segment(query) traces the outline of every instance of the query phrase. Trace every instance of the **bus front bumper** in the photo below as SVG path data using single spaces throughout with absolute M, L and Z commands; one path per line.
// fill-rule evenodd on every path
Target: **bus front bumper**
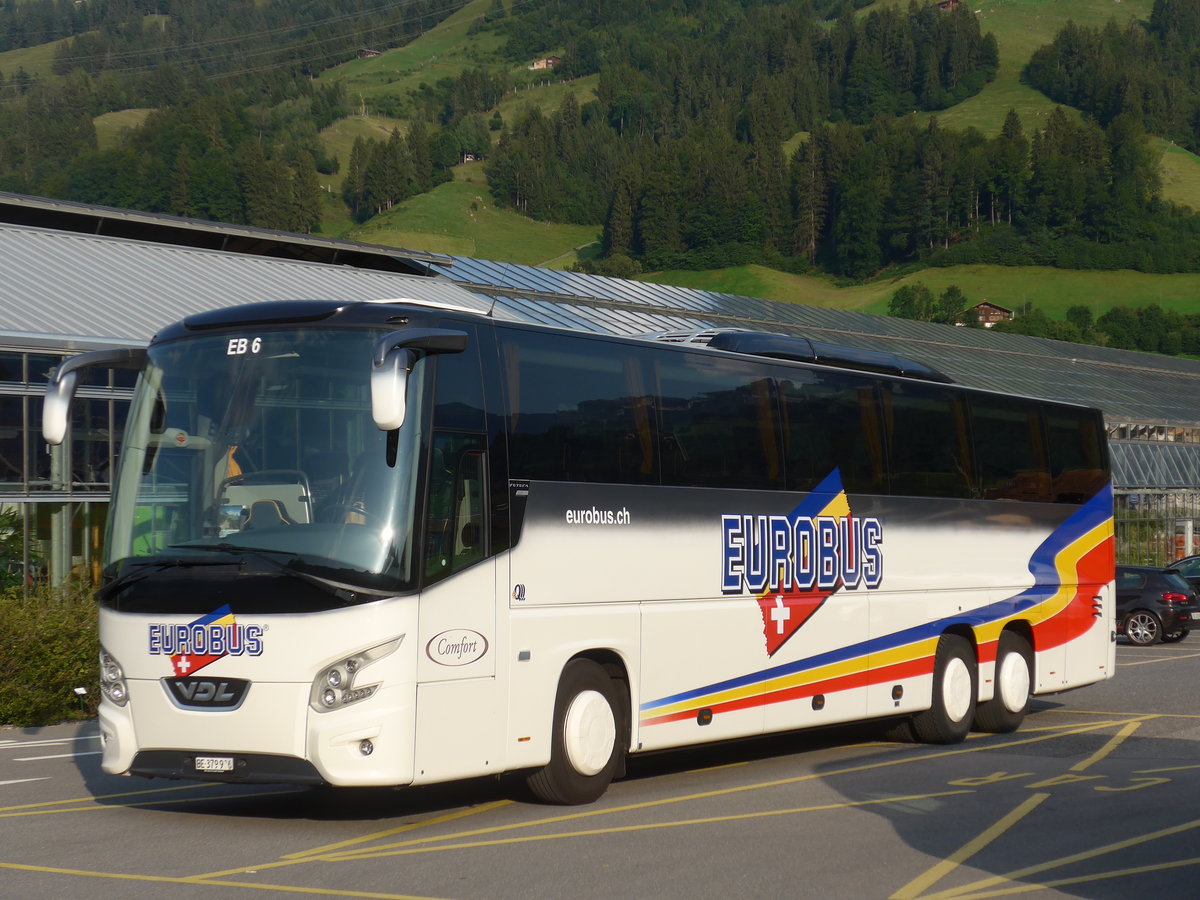
M 103 701 L 99 711 L 103 770 L 108 773 L 227 782 L 391 786 L 411 784 L 414 776 L 415 685 L 384 686 L 371 698 L 336 711 L 317 713 L 308 705 L 310 684 L 256 682 L 240 709 L 229 711 L 195 711 L 175 707 L 158 681 L 129 680 L 129 703 L 122 708 Z

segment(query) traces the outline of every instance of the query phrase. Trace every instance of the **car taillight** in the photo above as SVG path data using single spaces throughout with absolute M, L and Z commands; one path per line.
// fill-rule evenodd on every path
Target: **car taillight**
M 1162 596 L 1163 601 L 1169 604 L 1176 603 L 1185 603 L 1189 602 L 1189 597 L 1185 594 L 1174 592 L 1164 592 Z

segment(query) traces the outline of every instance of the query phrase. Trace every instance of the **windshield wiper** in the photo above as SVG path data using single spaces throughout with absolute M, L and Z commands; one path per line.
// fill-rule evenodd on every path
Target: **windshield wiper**
M 366 594 L 373 600 L 390 594 L 315 575 L 300 568 L 304 563 L 302 559 L 291 551 L 263 548 L 221 542 L 210 544 L 188 544 L 168 545 L 172 548 L 206 550 L 214 550 L 239 556 L 238 565 L 244 565 L 247 558 L 263 564 L 274 571 L 294 577 L 320 588 L 346 606 L 360 602 L 359 594 Z M 282 555 L 290 557 L 286 560 L 274 559 L 270 554 Z M 222 560 L 223 564 L 231 564 L 231 560 Z M 214 559 L 210 565 L 219 562 Z
M 122 571 L 97 591 L 96 598 L 98 602 L 104 603 L 116 593 L 159 572 L 173 568 L 184 568 L 204 566 L 232 565 L 232 561 L 223 558 L 207 557 L 191 558 L 184 556 L 170 558 L 154 557 L 143 559 L 122 561 Z

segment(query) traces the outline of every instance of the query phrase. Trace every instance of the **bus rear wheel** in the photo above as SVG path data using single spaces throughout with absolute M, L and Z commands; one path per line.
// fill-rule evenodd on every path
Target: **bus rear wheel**
M 1027 711 L 1031 694 L 1033 663 L 1032 650 L 1027 639 L 1015 631 L 1004 631 L 1001 636 L 998 645 L 995 669 L 995 692 L 993 698 L 980 706 L 975 714 L 975 727 L 978 731 L 997 733 L 1009 733 L 1018 729 Z
M 948 744 L 962 742 L 970 731 L 974 716 L 978 691 L 978 673 L 973 648 L 965 638 L 954 634 L 943 634 L 939 640 L 935 655 L 932 704 L 930 708 L 914 716 L 910 723 L 912 732 L 918 741 L 925 743 Z
M 550 763 L 528 776 L 527 783 L 534 795 L 543 802 L 559 804 L 579 804 L 593 802 L 603 794 L 619 770 L 624 749 L 621 738 L 627 731 L 618 684 L 600 664 L 586 659 L 576 659 L 567 664 L 560 679 L 555 705 Z

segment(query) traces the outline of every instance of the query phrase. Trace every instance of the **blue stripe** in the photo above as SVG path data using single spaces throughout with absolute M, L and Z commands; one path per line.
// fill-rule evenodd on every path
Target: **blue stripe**
M 939 636 L 950 626 L 961 624 L 977 627 L 1007 618 L 1031 608 L 1053 596 L 1061 584 L 1055 563 L 1058 553 L 1083 535 L 1112 518 L 1112 489 L 1110 483 L 1055 529 L 1030 557 L 1029 570 L 1036 580 L 1033 586 L 1012 597 L 991 603 L 968 613 L 942 619 L 789 663 L 701 687 L 642 704 L 640 710 L 644 712 L 726 691 L 897 648 Z M 837 475 L 835 471 L 817 490 L 821 490 Z

